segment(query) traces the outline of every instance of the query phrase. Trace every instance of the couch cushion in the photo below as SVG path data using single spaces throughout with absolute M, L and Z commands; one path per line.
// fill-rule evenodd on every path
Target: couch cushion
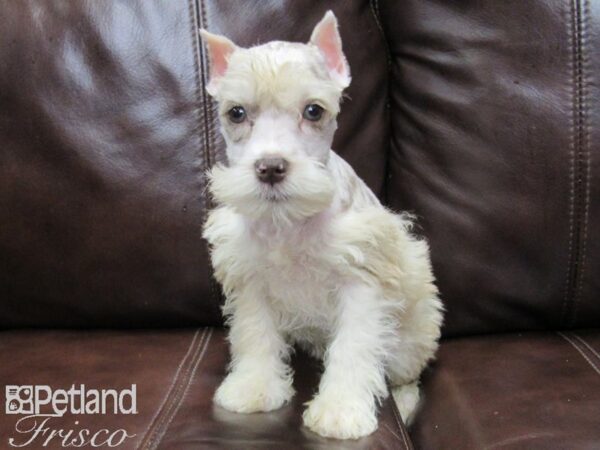
M 212 159 L 204 140 L 205 109 L 199 107 L 204 98 L 196 84 L 197 24 L 187 2 L 47 1 L 28 0 L 16 2 L 4 1 L 0 8 L 0 212 L 0 327 L 33 326 L 179 326 L 220 323 L 217 294 L 212 286 L 206 248 L 200 235 L 204 215 L 203 174 Z
M 224 156 L 213 104 L 204 92 L 207 65 L 197 31 L 200 26 L 228 35 L 244 46 L 275 39 L 309 40 L 310 32 L 328 7 L 338 15 L 348 58 L 353 69 L 353 83 L 341 117 L 336 146 L 378 194 L 383 188 L 388 139 L 385 47 L 367 0 L 349 2 L 342 0 L 320 3 L 309 0 L 223 2 L 211 0 L 133 1 L 22 1 L 1 1 L 0 12 L 0 272 L 0 327 L 89 327 L 94 326 L 133 327 L 209 325 L 221 322 L 219 290 L 212 280 L 206 246 L 200 235 L 206 208 L 204 171 Z
M 443 342 L 437 362 L 424 378 L 424 403 L 410 432 L 416 447 L 423 450 L 452 449 L 513 449 L 534 450 L 598 448 L 600 441 L 600 330 L 557 333 L 508 335 L 457 339 Z
M 431 244 L 434 267 L 447 309 L 445 335 L 500 331 L 592 327 L 600 321 L 600 278 L 593 275 L 600 272 L 600 166 L 599 162 L 600 72 L 600 3 L 580 0 L 507 0 L 503 1 L 383 0 L 376 2 L 390 49 L 391 61 L 390 71 L 392 130 L 388 199 L 393 208 L 415 211 Z
M 393 449 L 410 448 L 406 433 L 399 421 L 393 402 L 388 399 L 381 408 L 379 430 L 372 435 L 357 441 L 343 442 L 321 438 L 301 427 L 301 411 L 316 387 L 319 365 L 302 355 L 294 357 L 296 397 L 290 405 L 269 414 L 238 415 L 214 406 L 212 400 L 213 392 L 223 378 L 228 358 L 227 344 L 222 329 L 204 328 L 200 330 L 119 332 L 115 331 L 72 332 L 54 331 L 7 331 L 0 333 L 0 390 L 9 385 L 27 386 L 46 385 L 53 389 L 67 389 L 84 384 L 87 389 L 126 389 L 136 384 L 138 414 L 75 415 L 67 414 L 62 417 L 52 417 L 45 426 L 51 430 L 75 430 L 74 439 L 81 428 L 88 428 L 94 433 L 104 428 L 113 433 L 122 428 L 130 435 L 117 449 L 211 449 L 286 448 Z M 26 443 L 33 433 L 17 433 L 15 424 L 23 415 L 0 413 L 0 448 L 9 448 L 8 439 L 14 438 L 16 444 Z M 49 431 L 23 448 L 40 448 Z M 54 437 L 46 448 L 61 448 L 59 437 Z M 34 423 L 26 421 L 20 425 L 21 430 L 30 429 Z M 100 432 L 98 443 L 107 438 L 107 432 Z M 114 442 L 118 442 L 122 434 L 117 434 Z

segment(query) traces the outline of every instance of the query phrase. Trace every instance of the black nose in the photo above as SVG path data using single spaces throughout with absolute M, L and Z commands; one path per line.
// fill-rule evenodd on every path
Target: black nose
M 255 169 L 258 179 L 262 182 L 273 185 L 282 181 L 285 177 L 289 163 L 284 158 L 265 158 L 255 161 Z

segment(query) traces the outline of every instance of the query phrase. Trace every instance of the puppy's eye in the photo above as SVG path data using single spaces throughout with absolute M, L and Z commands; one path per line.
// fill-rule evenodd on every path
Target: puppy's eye
M 322 107 L 316 104 L 310 104 L 305 107 L 303 114 L 303 118 L 307 120 L 315 122 L 320 120 L 323 114 L 324 110 Z
M 238 124 L 243 122 L 246 118 L 246 113 L 245 109 L 241 106 L 233 106 L 227 113 L 228 116 L 231 122 L 236 123 Z

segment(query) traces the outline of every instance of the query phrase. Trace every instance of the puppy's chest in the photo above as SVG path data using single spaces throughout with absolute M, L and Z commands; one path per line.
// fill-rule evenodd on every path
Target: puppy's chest
M 286 319 L 299 322 L 306 321 L 316 326 L 318 322 L 327 321 L 330 316 L 335 305 L 334 293 L 339 282 L 340 277 L 335 268 L 326 258 L 327 250 L 324 244 L 314 243 L 310 245 L 295 245 L 289 242 L 264 247 L 257 258 L 257 274 L 263 282 L 272 306 L 277 311 L 283 315 L 292 316 Z

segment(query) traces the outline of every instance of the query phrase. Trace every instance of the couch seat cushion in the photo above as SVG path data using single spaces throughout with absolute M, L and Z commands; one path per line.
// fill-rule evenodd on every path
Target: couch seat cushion
M 70 430 L 74 430 L 71 439 L 77 439 L 81 429 L 90 429 L 88 437 L 99 432 L 96 443 L 102 443 L 111 434 L 122 428 L 130 436 L 117 449 L 185 449 L 314 448 L 333 449 L 410 448 L 406 432 L 401 427 L 392 401 L 386 401 L 381 409 L 379 430 L 371 436 L 353 442 L 342 442 L 321 438 L 301 427 L 301 412 L 304 404 L 315 391 L 320 365 L 301 354 L 294 357 L 296 396 L 291 404 L 275 412 L 264 414 L 242 415 L 230 413 L 212 404 L 212 395 L 224 375 L 228 357 L 228 352 L 223 329 L 204 328 L 199 330 L 127 331 L 3 331 L 0 338 L 0 389 L 5 390 L 5 386 L 48 386 L 54 390 L 83 385 L 88 389 L 127 389 L 136 384 L 137 414 L 66 414 L 61 417 L 50 417 L 45 426 L 50 430 L 22 448 L 41 448 L 51 430 L 64 430 L 53 438 L 45 448 L 61 448 L 62 437 Z M 2 411 L 0 422 L 0 448 L 9 448 L 9 438 L 16 444 L 22 444 L 32 437 L 33 431 L 20 433 L 15 428 L 16 422 L 27 415 L 9 414 Z M 32 420 L 21 424 L 22 431 L 33 428 Z M 19 390 L 17 397 L 25 401 L 28 397 Z M 115 435 L 113 443 L 118 442 L 121 435 Z M 37 418 L 38 426 L 44 417 Z
M 416 449 L 544 449 L 596 449 L 600 447 L 600 330 L 588 331 L 504 335 L 448 340 L 442 344 L 436 364 L 424 376 L 424 401 L 420 412 L 410 431 Z

